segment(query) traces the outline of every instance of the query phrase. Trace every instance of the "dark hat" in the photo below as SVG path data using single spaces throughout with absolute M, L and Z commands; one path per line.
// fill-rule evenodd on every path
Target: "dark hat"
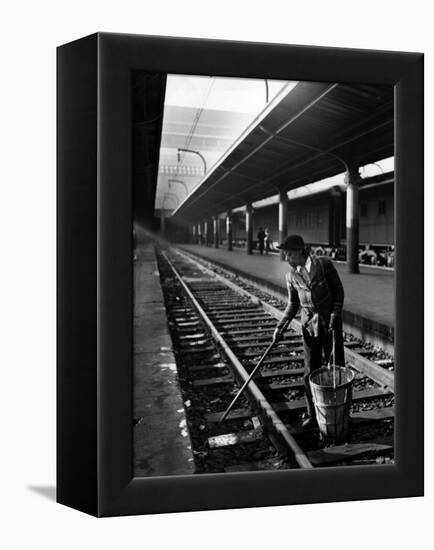
M 303 238 L 299 235 L 291 235 L 286 238 L 285 242 L 277 246 L 278 249 L 287 250 L 301 250 L 305 248 L 305 244 Z

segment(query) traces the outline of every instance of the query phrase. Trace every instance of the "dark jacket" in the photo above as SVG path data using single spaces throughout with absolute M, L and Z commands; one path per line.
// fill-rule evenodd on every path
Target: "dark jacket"
M 301 322 L 311 335 L 317 336 L 321 324 L 327 332 L 332 312 L 341 316 L 344 299 L 344 290 L 338 274 L 332 262 L 327 258 L 315 258 L 311 257 L 310 282 L 308 286 L 297 269 L 291 267 L 286 276 L 286 280 L 288 291 L 288 303 L 283 317 L 277 326 L 281 326 L 294 318 L 301 305 Z

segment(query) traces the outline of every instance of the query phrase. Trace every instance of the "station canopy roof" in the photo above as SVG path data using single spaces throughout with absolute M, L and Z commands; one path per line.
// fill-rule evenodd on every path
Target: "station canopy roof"
M 285 192 L 345 172 L 349 166 L 361 166 L 394 155 L 394 127 L 393 86 L 387 86 L 307 82 L 300 82 L 295 86 L 285 86 L 281 91 L 205 175 L 171 215 L 179 221 L 195 222 L 271 196 L 281 191 Z

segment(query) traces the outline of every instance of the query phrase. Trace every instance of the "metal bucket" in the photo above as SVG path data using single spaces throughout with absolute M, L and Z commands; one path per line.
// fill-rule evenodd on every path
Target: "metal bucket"
M 352 401 L 352 383 L 355 375 L 354 371 L 347 367 L 323 367 L 311 373 L 309 379 L 318 424 L 321 435 L 324 439 L 340 440 L 344 438 L 348 431 L 349 426 L 351 399 Z

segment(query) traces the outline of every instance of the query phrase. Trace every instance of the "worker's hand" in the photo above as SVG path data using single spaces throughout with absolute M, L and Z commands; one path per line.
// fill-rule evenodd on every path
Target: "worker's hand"
M 341 320 L 340 315 L 339 315 L 336 313 L 332 313 L 330 317 L 329 328 L 329 330 L 338 330 L 341 326 Z
M 283 335 L 284 331 L 282 327 L 277 326 L 273 334 L 273 341 L 274 343 L 281 339 Z

